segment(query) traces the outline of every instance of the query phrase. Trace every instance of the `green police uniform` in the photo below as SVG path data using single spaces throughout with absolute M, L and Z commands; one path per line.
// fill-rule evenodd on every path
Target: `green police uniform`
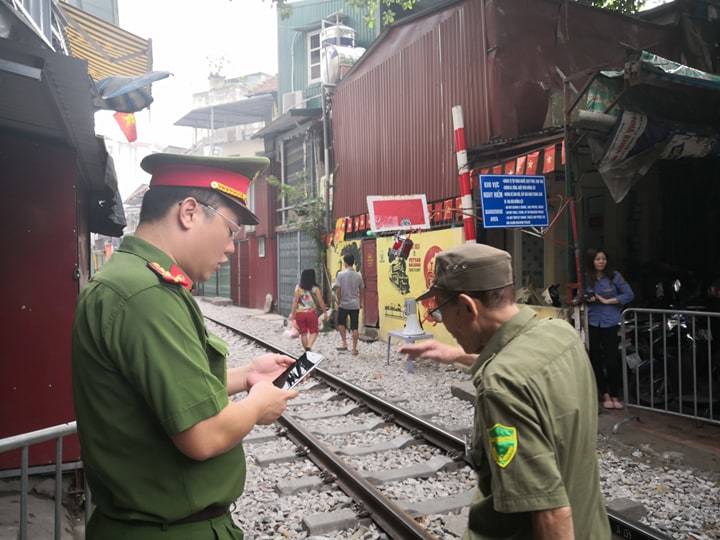
M 170 257 L 142 239 L 128 236 L 103 269 L 93 277 L 79 297 L 73 330 L 73 389 L 85 472 L 97 507 L 88 526 L 88 538 L 113 539 L 242 539 L 242 533 L 228 514 L 187 524 L 174 524 L 207 508 L 227 507 L 241 495 L 245 480 L 245 460 L 241 444 L 219 456 L 201 462 L 190 459 L 174 447 L 171 437 L 220 412 L 228 403 L 226 380 L 227 344 L 206 331 L 201 312 L 180 277 L 175 279 L 161 271 L 172 267 Z
M 494 539 L 524 539 L 532 537 L 531 512 L 567 506 L 571 506 L 575 535 L 578 540 L 610 538 L 609 524 L 600 489 L 598 464 L 596 455 L 597 405 L 596 386 L 584 347 L 573 327 L 560 320 L 539 320 L 530 308 L 522 307 L 519 313 L 500 327 L 482 351 L 471 370 L 477 394 L 471 455 L 478 471 L 479 489 L 471 505 L 465 540 Z

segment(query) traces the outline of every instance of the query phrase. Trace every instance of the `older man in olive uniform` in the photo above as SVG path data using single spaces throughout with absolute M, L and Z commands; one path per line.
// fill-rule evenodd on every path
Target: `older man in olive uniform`
M 430 314 L 444 323 L 463 349 L 432 341 L 404 346 L 400 351 L 446 363 L 459 362 L 469 365 L 477 394 L 471 454 L 478 475 L 479 489 L 471 505 L 465 539 L 610 539 L 610 529 L 600 489 L 596 451 L 597 405 L 595 381 L 583 344 L 572 327 L 561 320 L 538 320 L 532 309 L 515 305 L 510 254 L 483 244 L 467 244 L 438 254 L 435 262 L 436 276 L 431 288 L 418 299 L 436 297 L 436 307 Z
M 154 539 L 235 540 L 244 537 L 229 515 L 229 506 L 241 495 L 246 475 L 242 439 L 256 424 L 269 424 L 278 418 L 296 392 L 278 389 L 270 382 L 294 361 L 281 355 L 263 355 L 244 368 L 226 369 L 227 344 L 206 330 L 201 312 L 190 293 L 193 281 L 206 281 L 233 252 L 239 223 L 254 224 L 258 220 L 246 205 L 249 180 L 268 165 L 266 158 L 226 159 L 154 154 L 144 159 L 141 166 L 153 176 L 143 202 L 136 235 L 126 237 L 109 262 L 91 280 L 79 297 L 73 331 L 73 389 L 84 468 L 96 507 L 87 528 L 86 538 L 103 540 Z M 249 389 L 247 398 L 232 403 L 228 396 Z

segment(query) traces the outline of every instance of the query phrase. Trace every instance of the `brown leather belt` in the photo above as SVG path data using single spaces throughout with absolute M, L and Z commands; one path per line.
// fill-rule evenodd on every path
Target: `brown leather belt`
M 229 506 L 225 505 L 212 505 L 204 509 L 179 520 L 169 523 L 172 526 L 200 522 L 223 516 L 229 512 Z

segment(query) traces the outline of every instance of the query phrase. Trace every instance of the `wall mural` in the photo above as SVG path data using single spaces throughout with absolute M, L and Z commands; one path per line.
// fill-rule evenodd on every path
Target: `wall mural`
M 428 288 L 434 277 L 434 258 L 438 252 L 460 244 L 464 241 L 462 227 L 412 234 L 411 239 L 414 244 L 407 258 L 399 257 L 395 254 L 393 249 L 396 239 L 391 236 L 377 238 L 378 284 L 380 328 L 381 339 L 386 339 L 388 331 L 401 330 L 405 326 L 404 301 L 418 296 Z M 442 324 L 436 323 L 428 314 L 429 310 L 436 306 L 433 298 L 422 302 L 418 306 L 420 320 L 426 332 L 434 334 L 435 338 L 447 343 L 455 344 L 454 340 Z

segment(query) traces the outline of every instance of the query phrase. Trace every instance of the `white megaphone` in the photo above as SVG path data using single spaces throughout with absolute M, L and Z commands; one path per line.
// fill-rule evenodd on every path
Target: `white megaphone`
M 405 336 L 416 336 L 426 334 L 420 324 L 417 313 L 416 301 L 413 299 L 405 299 L 405 307 L 406 323 L 401 333 Z

